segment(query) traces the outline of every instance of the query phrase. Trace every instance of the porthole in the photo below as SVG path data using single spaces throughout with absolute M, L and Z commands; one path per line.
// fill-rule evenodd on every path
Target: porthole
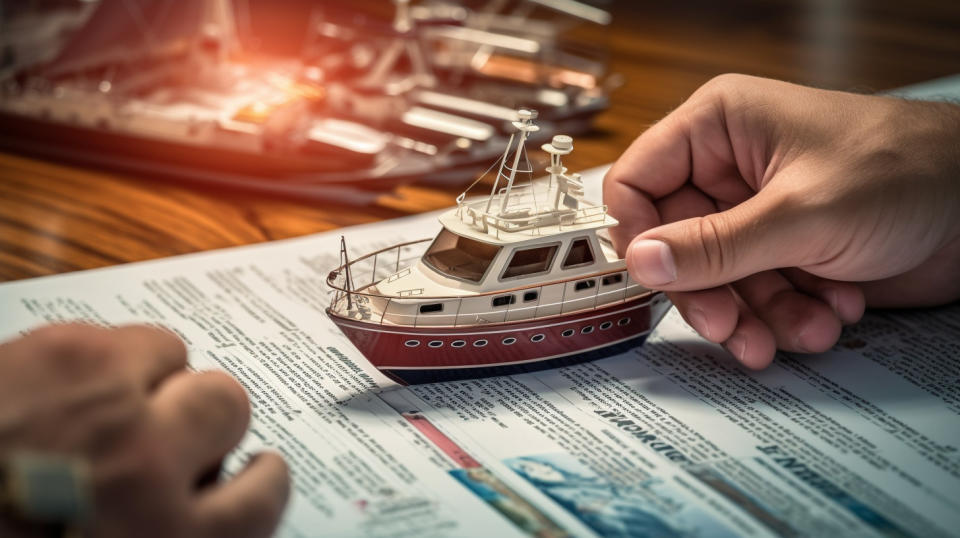
M 537 343 L 543 341 L 546 337 L 543 333 L 539 333 L 532 336 L 530 337 L 531 341 Z
M 617 273 L 615 274 L 609 275 L 602 277 L 602 282 L 603 286 L 608 286 L 621 283 L 623 279 L 622 273 Z
M 599 329 L 601 330 L 605 330 L 609 329 L 613 326 L 613 322 L 609 321 L 605 321 L 599 325 Z
M 584 326 L 581 330 L 581 334 L 589 334 L 593 332 L 594 328 L 592 325 Z
M 438 312 L 442 312 L 443 308 L 443 303 L 433 303 L 431 304 L 424 304 L 419 307 L 419 313 L 424 314 Z
M 439 340 L 433 340 L 435 341 L 430 341 L 427 345 L 432 348 L 439 348 L 443 346 L 443 342 Z
M 420 345 L 420 341 L 418 340 L 408 340 L 403 344 L 407 347 L 414 348 L 414 347 L 418 347 Z
M 510 345 L 514 344 L 517 340 L 516 338 L 512 337 L 507 337 L 502 340 L 502 344 L 505 345 Z
M 523 297 L 523 301 L 526 302 L 530 302 L 535 301 L 538 299 L 539 295 L 538 291 L 529 291 L 524 293 Z
M 574 287 L 576 292 L 594 288 L 596 285 L 596 281 L 592 279 L 588 280 L 577 281 Z
M 574 329 L 566 329 L 560 334 L 564 337 L 569 337 L 573 336 L 576 332 Z
M 458 348 L 464 347 L 467 343 L 463 340 L 456 340 L 451 343 L 451 347 Z
M 476 347 L 483 347 L 487 345 L 488 341 L 485 339 L 480 339 L 473 342 L 473 346 Z
M 618 320 L 617 324 L 620 326 L 624 326 L 630 323 L 631 322 L 631 318 L 629 317 L 625 317 Z

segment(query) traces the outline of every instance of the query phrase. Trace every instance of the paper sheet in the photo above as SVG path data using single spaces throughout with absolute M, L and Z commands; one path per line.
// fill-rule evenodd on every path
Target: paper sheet
M 897 313 L 870 313 L 863 323 L 846 331 L 837 348 L 817 356 L 781 355 L 769 369 L 755 374 L 738 367 L 720 347 L 703 341 L 672 311 L 642 348 L 604 361 L 520 376 L 402 388 L 393 386 L 375 371 L 322 313 L 329 297 L 322 281 L 338 261 L 339 235 L 345 234 L 353 254 L 434 234 L 438 228 L 433 214 L 307 237 L 0 285 L 0 338 L 7 339 L 46 322 L 80 319 L 107 326 L 131 322 L 159 323 L 177 332 L 188 344 L 192 369 L 225 369 L 248 388 L 254 415 L 248 436 L 228 460 L 227 473 L 235 472 L 254 452 L 267 447 L 282 452 L 292 467 L 295 490 L 279 536 L 706 536 L 827 535 L 946 536 L 960 532 L 960 307 Z M 583 174 L 594 196 L 598 196 L 602 169 Z

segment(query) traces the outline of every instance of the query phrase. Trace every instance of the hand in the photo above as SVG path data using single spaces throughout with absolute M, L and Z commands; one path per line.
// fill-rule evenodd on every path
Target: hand
M 218 469 L 223 456 L 237 444 L 245 432 L 249 418 L 249 405 L 242 387 L 228 375 L 218 372 L 192 373 L 186 370 L 186 349 L 174 335 L 154 328 L 133 326 L 110 330 L 81 325 L 60 325 L 39 329 L 20 339 L 0 345 L 0 458 L 18 449 L 80 457 L 87 461 L 91 470 L 93 518 L 83 530 L 96 537 L 155 536 L 266 536 L 275 528 L 287 498 L 289 486 L 286 465 L 277 454 L 261 454 L 230 482 L 207 484 L 200 479 Z M 0 517 L 0 534 L 14 526 Z
M 641 135 L 614 165 L 605 178 L 604 191 L 610 213 L 622 223 L 611 232 L 616 246 L 626 257 L 630 274 L 644 286 L 666 291 L 686 321 L 705 338 L 723 345 L 749 368 L 768 366 L 777 349 L 800 352 L 827 351 L 838 339 L 842 325 L 857 322 L 866 306 L 894 307 L 944 304 L 960 296 L 960 106 L 811 89 L 777 81 L 738 75 L 723 75 L 703 86 L 683 105 Z

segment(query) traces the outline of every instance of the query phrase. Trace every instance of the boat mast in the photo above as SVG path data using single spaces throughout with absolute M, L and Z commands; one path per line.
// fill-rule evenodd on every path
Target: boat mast
M 344 269 L 344 289 L 346 290 L 347 300 L 347 310 L 352 309 L 352 292 L 350 267 L 344 235 L 341 235 L 340 257 L 341 265 Z
M 521 109 L 518 113 L 519 120 L 512 123 L 521 132 L 518 141 L 515 151 L 512 167 L 507 167 L 505 157 L 501 165 L 497 180 L 502 175 L 505 167 L 509 172 L 507 179 L 507 185 L 500 203 L 500 208 L 499 212 L 501 215 L 505 213 L 516 175 L 519 165 L 520 159 L 525 147 L 525 143 L 529 133 L 538 131 L 539 127 L 533 124 L 533 119 L 537 118 L 537 112 L 533 110 Z
M 489 213 L 496 191 L 498 187 L 509 152 L 515 138 L 516 134 L 512 133 L 507 145 L 501 158 L 500 159 L 500 164 L 496 178 L 492 187 L 490 195 L 488 198 L 484 213 Z

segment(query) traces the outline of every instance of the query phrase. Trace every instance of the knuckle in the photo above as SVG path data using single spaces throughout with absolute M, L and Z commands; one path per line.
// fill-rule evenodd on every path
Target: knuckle
M 730 236 L 726 229 L 727 225 L 722 219 L 716 217 L 716 213 L 698 218 L 698 226 L 694 229 L 698 239 L 695 243 L 699 247 L 704 266 L 703 268 L 708 274 L 715 275 L 725 274 L 730 260 L 735 259 L 734 244 L 726 238 Z
M 739 74 L 727 73 L 713 77 L 694 92 L 688 101 L 696 108 L 703 108 L 710 110 L 719 104 L 728 106 L 742 101 L 744 94 L 757 84 L 760 78 Z
M 249 403 L 246 392 L 241 384 L 234 378 L 224 372 L 216 371 L 211 371 L 203 374 L 208 377 L 211 386 L 221 399 L 224 405 L 234 408 L 240 409 L 249 408 Z
M 609 191 L 609 186 L 617 183 L 622 182 L 622 172 L 620 172 L 618 167 L 614 165 L 604 174 L 603 181 L 604 191 Z
M 73 376 L 99 372 L 111 356 L 111 343 L 104 333 L 105 329 L 81 324 L 66 324 L 44 327 L 31 333 L 31 339 L 34 343 L 36 356 L 48 362 L 49 365 L 68 375 Z
M 189 392 L 194 396 L 187 401 L 183 402 L 189 414 L 198 418 L 204 423 L 210 422 L 215 423 L 225 422 L 238 417 L 249 418 L 250 406 L 245 390 L 235 379 L 225 373 L 217 371 L 209 371 L 194 375 L 195 390 Z
M 186 366 L 188 352 L 185 344 L 181 338 L 171 331 L 161 327 L 141 324 L 124 326 L 118 329 L 128 336 L 131 341 L 143 343 L 153 350 L 158 352 L 162 351 L 166 355 Z
M 713 77 L 700 88 L 706 93 L 723 94 L 727 94 L 738 91 L 746 85 L 753 78 L 746 75 L 731 73 L 724 73 Z

